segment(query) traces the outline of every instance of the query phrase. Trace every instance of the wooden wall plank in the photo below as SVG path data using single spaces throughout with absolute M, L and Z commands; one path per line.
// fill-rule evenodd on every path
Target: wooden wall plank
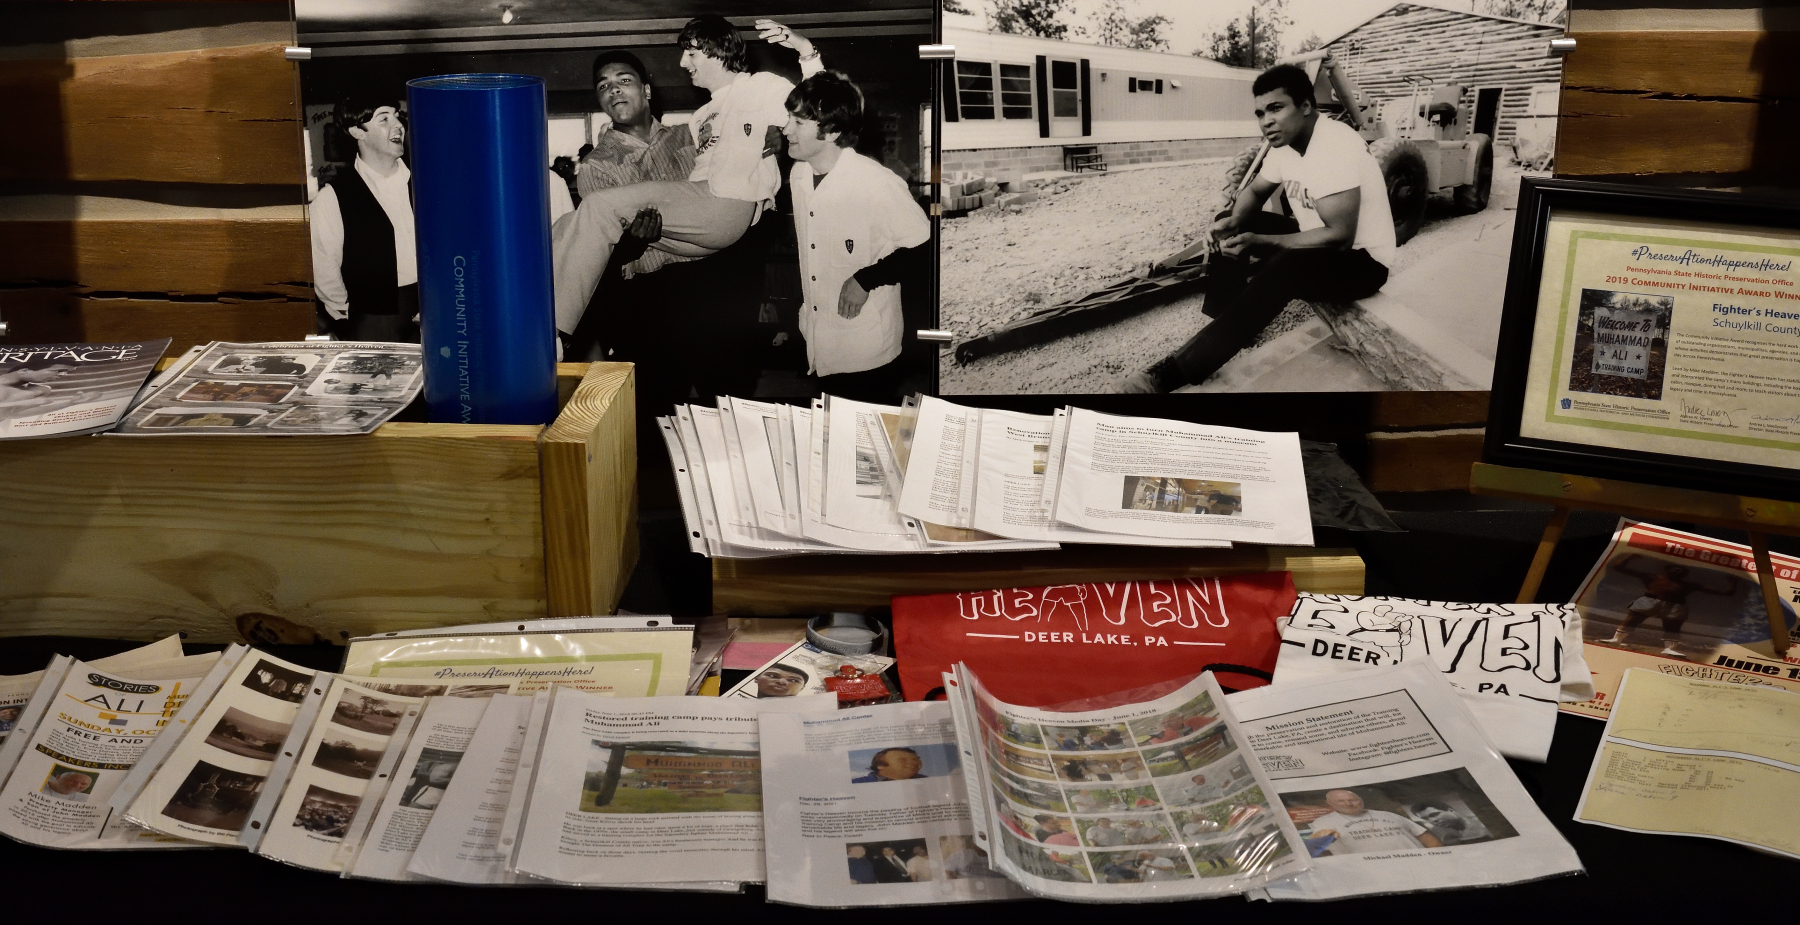
M 171 337 L 170 354 L 175 355 L 192 346 L 215 340 L 254 341 L 299 340 L 314 332 L 314 309 L 311 302 L 275 298 L 249 301 L 175 301 L 166 299 L 92 297 L 69 289 L 0 290 L 0 317 L 8 323 L 8 333 L 0 342 L 12 344 L 131 341 Z
M 48 220 L 0 221 L 0 282 L 71 283 L 92 291 L 172 294 L 269 293 L 300 298 L 312 297 L 310 239 L 306 220 L 296 219 Z
M 8 101 L 8 130 L 0 135 L 0 179 L 108 181 L 117 180 L 230 184 L 301 184 L 305 182 L 293 65 L 285 59 L 280 42 L 235 47 L 88 58 L 0 60 L 0 98 Z

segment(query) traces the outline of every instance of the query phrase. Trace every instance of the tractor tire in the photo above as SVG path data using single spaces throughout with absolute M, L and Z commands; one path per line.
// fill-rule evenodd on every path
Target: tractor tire
M 1420 230 L 1424 220 L 1429 192 L 1429 174 L 1423 156 L 1410 140 L 1381 137 L 1370 144 L 1369 151 L 1381 167 L 1393 220 L 1397 246 L 1406 243 Z
M 1475 182 L 1456 187 L 1453 192 L 1454 205 L 1460 214 L 1473 214 L 1485 210 L 1489 201 L 1493 175 L 1494 153 L 1492 142 L 1486 134 L 1475 133 L 1468 137 L 1469 154 L 1475 165 Z

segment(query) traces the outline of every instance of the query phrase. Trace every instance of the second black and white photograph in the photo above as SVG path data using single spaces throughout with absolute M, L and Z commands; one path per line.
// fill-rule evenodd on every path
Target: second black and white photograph
M 944 98 L 940 326 L 956 336 L 940 360 L 940 394 L 1486 390 L 1491 380 L 1520 179 L 1552 172 L 1561 65 L 1548 43 L 1564 34 L 1565 0 L 946 0 L 944 39 L 958 50 Z
M 622 0 L 615 2 L 444 0 L 296 0 L 299 42 L 312 50 L 301 71 L 314 275 L 321 331 L 342 339 L 418 340 L 418 293 L 407 81 L 458 73 L 504 73 L 542 79 L 546 91 L 551 233 L 557 321 L 567 361 L 634 361 L 641 409 L 719 395 L 801 399 L 821 392 L 886 402 L 930 385 L 937 346 L 919 342 L 912 332 L 934 326 L 931 286 L 935 244 L 928 214 L 932 67 L 917 51 L 932 40 L 934 0 Z

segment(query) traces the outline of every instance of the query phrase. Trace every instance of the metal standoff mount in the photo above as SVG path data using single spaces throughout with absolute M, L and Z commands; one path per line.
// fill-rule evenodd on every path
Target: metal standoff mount
M 952 331 L 937 329 L 918 329 L 914 334 L 919 341 L 947 345 L 953 343 L 956 335 Z
M 304 61 L 309 60 L 312 56 L 312 51 L 309 47 L 293 46 L 284 47 L 284 55 L 287 60 L 294 61 Z
M 1570 37 L 1564 37 L 1549 40 L 1549 55 L 1554 57 L 1559 56 L 1565 56 L 1574 52 L 1577 46 L 1577 39 Z
M 954 59 L 956 55 L 956 49 L 954 45 L 946 44 L 936 44 L 932 45 L 919 45 L 919 58 L 924 59 Z

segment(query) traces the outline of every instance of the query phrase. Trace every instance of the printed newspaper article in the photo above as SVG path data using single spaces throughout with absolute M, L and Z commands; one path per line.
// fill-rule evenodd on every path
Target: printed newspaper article
M 1793 796 L 1800 788 L 1800 694 L 1772 687 L 1705 680 L 1636 668 L 1626 671 L 1574 818 L 1580 821 L 1644 833 L 1689 835 L 1725 840 L 1800 860 L 1800 829 L 1796 828 Z
M 653 696 L 683 693 L 686 689 L 694 628 L 672 624 L 666 627 L 516 632 L 487 631 L 464 635 L 397 637 L 380 636 L 352 639 L 342 673 L 380 679 L 456 685 L 502 685 L 510 692 L 528 694 L 557 685 L 617 696 Z
M 1520 434 L 1524 437 L 1785 468 L 1800 443 L 1800 285 L 1800 234 L 1790 231 L 1736 229 L 1717 224 L 1622 218 L 1566 213 L 1549 220 Z
M 1297 433 L 1268 433 L 1163 420 L 1111 416 L 1077 408 L 1069 416 L 1069 434 L 1060 472 L 1054 516 L 1060 522 L 1091 530 L 1180 539 L 1218 539 L 1267 544 L 1312 545 L 1311 521 Z
M 1582 613 L 1585 659 L 1592 670 L 1596 694 L 1590 701 L 1562 704 L 1563 711 L 1605 720 L 1624 672 L 1634 667 L 1703 680 L 1765 685 L 1800 691 L 1800 659 L 1791 651 L 1785 660 L 1775 655 L 1754 559 L 1746 546 L 1622 518 L 1607 548 L 1577 591 L 1573 603 Z M 1771 553 L 1782 613 L 1792 635 L 1800 636 L 1794 607 L 1800 596 L 1800 559 Z
M 473 884 L 505 884 L 518 879 L 506 869 L 507 853 L 500 844 L 500 831 L 507 807 L 515 793 L 514 782 L 532 705 L 531 697 L 497 695 L 490 700 L 466 743 L 460 733 L 469 724 L 445 722 L 432 712 L 438 701 L 429 702 L 426 712 L 426 738 L 409 752 L 409 790 L 392 803 L 396 823 L 408 816 L 403 828 L 416 842 L 404 867 L 407 876 Z M 436 797 L 432 785 L 444 763 L 451 763 L 449 782 Z M 378 829 L 386 840 L 397 833 L 395 824 Z
M 1096 902 L 1171 900 L 1240 893 L 1304 870 L 1309 863 L 1293 824 L 1273 807 L 1270 788 L 1223 703 L 1217 682 L 1209 672 L 1161 698 L 1107 710 L 1058 712 L 1016 706 L 994 699 L 963 664 L 944 679 L 953 707 L 978 844 L 991 846 L 993 866 L 1034 894 L 1054 899 Z
M 1375 596 L 1322 595 L 1302 592 L 1283 630 L 1275 677 L 1282 683 L 1413 661 L 1434 665 L 1464 698 L 1477 723 L 1504 756 L 1545 762 L 1554 732 L 1557 704 L 1591 700 L 1595 686 L 1582 654 L 1580 615 L 1572 605 L 1432 602 Z
M 913 702 L 842 711 L 828 716 L 768 713 L 760 717 L 770 901 L 831 908 L 909 905 L 1024 898 L 1028 895 L 990 867 L 985 849 L 975 840 L 950 705 L 942 702 Z
M 1277 684 L 1231 695 L 1227 702 L 1240 718 L 1246 741 L 1270 779 L 1287 818 L 1299 827 L 1314 866 L 1291 880 L 1267 884 L 1262 895 L 1275 899 L 1322 900 L 1352 896 L 1513 883 L 1581 872 L 1580 861 L 1475 724 L 1466 704 L 1428 661 L 1412 660 L 1400 665 L 1302 681 Z
M 216 656 L 198 656 L 141 664 L 132 677 L 99 671 L 90 663 L 71 661 L 57 679 L 47 677 L 41 694 L 50 698 L 32 730 L 19 730 L 27 739 L 14 766 L 0 770 L 0 833 L 26 843 L 57 848 L 111 849 L 194 846 L 179 839 L 147 832 L 124 821 L 107 803 L 151 742 L 164 731 Z
M 756 716 L 763 712 L 828 712 L 836 709 L 834 697 L 797 697 L 760 701 L 713 698 L 608 698 L 560 687 L 553 691 L 511 867 L 521 873 L 559 883 L 599 886 L 649 886 L 696 881 L 743 883 L 764 881 L 761 760 Z

